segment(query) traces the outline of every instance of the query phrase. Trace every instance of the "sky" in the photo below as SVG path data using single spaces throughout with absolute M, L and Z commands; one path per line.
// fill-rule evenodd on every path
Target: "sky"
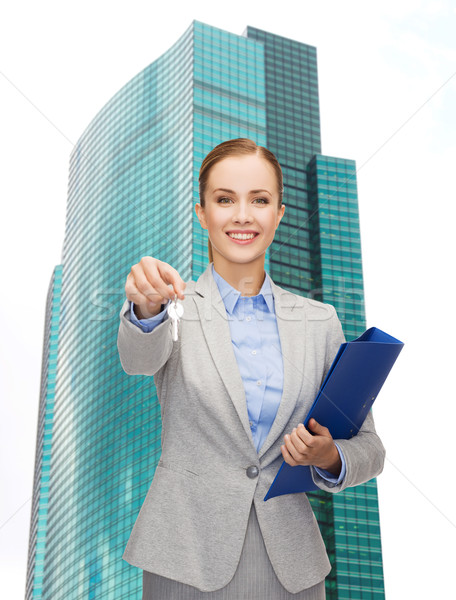
M 124 84 L 163 53 L 184 33 L 194 19 L 241 35 L 248 24 L 317 47 L 323 154 L 356 160 L 368 328 L 375 325 L 406 343 L 376 402 L 374 412 L 377 429 L 388 452 L 385 468 L 378 481 L 386 595 L 388 599 L 448 597 L 448 579 L 454 568 L 456 540 L 456 483 L 451 471 L 455 454 L 453 427 L 456 420 L 456 397 L 453 381 L 456 334 L 454 311 L 455 216 L 456 98 L 456 6 L 449 0 L 356 1 L 308 0 L 272 2 L 231 0 L 229 4 L 201 1 L 158 2 L 105 0 L 30 1 L 18 0 L 0 9 L 0 229 L 2 288 L 0 314 L 0 576 L 3 596 L 11 600 L 24 599 L 46 295 L 53 267 L 60 263 L 64 233 L 69 158 L 72 148 L 95 115 Z

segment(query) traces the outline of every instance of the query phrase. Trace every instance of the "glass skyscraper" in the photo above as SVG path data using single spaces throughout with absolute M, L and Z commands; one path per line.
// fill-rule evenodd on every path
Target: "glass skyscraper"
M 124 298 L 124 282 L 132 264 L 149 254 L 173 265 L 185 280 L 198 278 L 207 265 L 207 232 L 200 227 L 192 208 L 198 199 L 198 172 L 203 157 L 220 141 L 238 137 L 250 138 L 274 151 L 284 171 L 286 212 L 267 257 L 267 268 L 275 282 L 288 289 L 335 305 L 349 340 L 364 330 L 364 304 L 355 162 L 321 155 L 316 48 L 250 27 L 240 36 L 194 21 L 174 46 L 125 85 L 96 116 L 81 137 L 71 154 L 66 229 L 62 264 L 55 269 L 48 295 L 26 595 L 27 600 L 140 599 L 142 573 L 122 560 L 122 554 L 135 519 L 151 481 L 160 453 L 160 413 L 152 378 L 126 376 L 120 365 L 116 345 L 118 314 Z M 319 491 L 309 495 L 323 533 L 333 568 L 327 580 L 327 597 L 342 599 L 382 599 L 384 593 L 376 482 L 372 481 L 334 496 Z

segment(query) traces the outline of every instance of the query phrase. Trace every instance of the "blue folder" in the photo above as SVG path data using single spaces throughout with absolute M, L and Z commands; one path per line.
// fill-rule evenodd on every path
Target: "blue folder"
M 341 345 L 309 412 L 304 421 L 305 427 L 311 418 L 329 429 L 333 439 L 349 439 L 357 434 L 389 373 L 403 347 L 403 343 L 379 329 L 372 327 L 363 333 L 359 338 Z M 293 493 L 299 493 L 320 489 L 313 482 L 310 467 L 300 465 L 292 467 L 284 461 L 265 497 L 265 501 L 276 496 Z

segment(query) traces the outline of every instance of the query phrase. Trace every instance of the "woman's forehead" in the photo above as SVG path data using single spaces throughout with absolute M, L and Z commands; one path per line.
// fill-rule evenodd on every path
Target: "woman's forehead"
M 213 166 L 209 172 L 208 183 L 208 191 L 211 192 L 218 188 L 229 189 L 238 192 L 256 190 L 265 190 L 273 193 L 277 186 L 277 179 L 273 168 L 266 159 L 254 154 L 250 155 L 236 156 L 224 158 Z

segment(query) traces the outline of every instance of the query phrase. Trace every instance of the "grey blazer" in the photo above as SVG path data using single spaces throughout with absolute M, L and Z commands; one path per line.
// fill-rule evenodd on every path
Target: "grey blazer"
M 235 573 L 240 557 L 251 507 L 253 501 L 269 558 L 282 585 L 292 594 L 323 581 L 331 568 L 319 528 L 306 494 L 293 494 L 262 501 L 282 462 L 280 447 L 285 434 L 304 419 L 340 344 L 345 340 L 334 307 L 298 296 L 272 284 L 284 369 L 283 395 L 274 423 L 258 454 L 254 446 L 250 429 L 243 384 L 233 351 L 227 314 L 209 265 L 197 282 L 188 282 L 185 292 L 184 315 L 179 325 L 179 340 L 172 342 L 170 319 L 166 320 L 150 333 L 144 333 L 129 321 L 129 303 L 124 303 L 117 343 L 122 365 L 127 374 L 153 375 L 161 407 L 162 421 L 162 453 L 152 482 L 133 529 L 123 557 L 132 565 L 196 587 L 203 591 L 213 591 L 226 585 Z M 314 480 L 321 489 L 334 493 L 369 480 L 383 471 L 384 449 L 369 415 L 358 435 L 350 440 L 338 440 L 346 461 L 346 476 L 339 486 L 330 485 L 312 469 Z M 251 478 L 252 470 L 250 466 L 258 467 L 258 476 Z

